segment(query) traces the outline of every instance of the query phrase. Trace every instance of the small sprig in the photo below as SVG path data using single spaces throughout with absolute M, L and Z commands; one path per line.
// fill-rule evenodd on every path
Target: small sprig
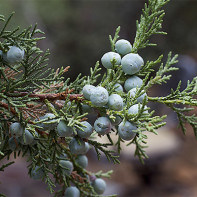
M 113 39 L 111 35 L 109 35 L 109 39 L 111 44 L 111 48 L 114 53 L 115 49 L 115 43 L 119 37 L 120 27 L 121 26 L 118 26 L 115 32 L 114 38 Z
M 185 123 L 189 123 L 192 126 L 195 136 L 197 136 L 197 118 L 195 114 L 192 114 L 194 109 L 193 107 L 197 106 L 197 100 L 195 97 L 197 94 L 197 77 L 195 77 L 190 83 L 188 80 L 187 87 L 182 91 L 180 90 L 181 86 L 181 80 L 178 84 L 176 90 L 174 90 L 172 89 L 170 94 L 164 97 L 148 97 L 149 101 L 158 102 L 166 105 L 172 109 L 177 115 L 180 125 L 184 134 L 186 133 Z M 184 105 L 186 105 L 189 107 L 184 107 Z M 190 111 L 190 115 L 189 113 Z
M 145 8 L 141 11 L 143 12 L 140 19 L 140 23 L 138 20 L 136 23 L 137 28 L 136 35 L 133 46 L 132 52 L 137 53 L 139 49 L 141 49 L 150 46 L 156 46 L 156 44 L 150 42 L 149 38 L 153 35 L 156 34 L 161 34 L 165 35 L 166 33 L 162 31 L 161 30 L 162 26 L 163 18 L 165 14 L 164 10 L 161 8 L 170 1 L 169 0 L 149 0 L 147 5 L 145 2 Z
M 13 160 L 12 162 L 8 162 L 8 163 L 3 165 L 0 167 L 0 171 L 4 171 L 5 168 L 15 163 Z
M 116 163 L 120 163 L 119 159 L 118 161 L 119 156 L 118 155 L 114 155 L 115 151 L 108 150 L 105 148 L 109 148 L 108 147 L 112 145 L 110 144 L 103 144 L 92 140 L 88 140 L 89 143 L 93 145 L 97 154 L 98 160 L 100 160 L 101 154 L 99 151 L 103 152 L 108 160 L 109 161 L 111 161 L 116 164 Z
M 168 55 L 168 56 L 167 60 L 165 64 L 161 63 L 161 64 L 158 71 L 157 71 L 155 76 L 153 77 L 151 77 L 146 86 L 146 89 L 148 89 L 154 85 L 155 84 L 157 84 L 162 85 L 160 84 L 165 83 L 173 76 L 170 74 L 166 74 L 172 71 L 175 71 L 179 69 L 176 67 L 171 67 L 178 62 L 177 59 L 178 55 L 176 55 L 172 57 L 172 53 L 170 52 Z M 160 62 L 161 58 L 161 56 L 160 55 L 159 59 L 158 59 L 153 63 L 150 65 L 154 65 Z

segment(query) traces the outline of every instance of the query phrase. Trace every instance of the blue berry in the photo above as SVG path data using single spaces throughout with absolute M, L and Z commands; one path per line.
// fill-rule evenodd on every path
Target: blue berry
M 34 139 L 34 137 L 31 133 L 31 132 L 28 131 L 30 130 L 25 129 L 24 138 L 22 135 L 19 139 L 21 144 L 25 145 L 29 145 L 33 143 Z
M 118 53 L 122 55 L 127 55 L 125 54 L 131 53 L 132 47 L 131 43 L 128 41 L 124 39 L 122 39 L 118 40 L 115 44 L 115 49 Z
M 126 91 L 128 91 L 132 89 L 132 88 L 136 88 L 136 87 L 140 88 L 141 87 L 143 83 L 142 79 L 138 78 L 140 77 L 134 76 L 132 76 L 128 78 L 125 82 L 124 87 Z
M 80 197 L 80 192 L 78 188 L 74 186 L 70 186 L 72 187 L 69 187 L 65 190 L 64 197 Z
M 121 84 L 117 83 L 114 85 L 115 91 L 119 92 L 123 92 L 123 88 Z
M 83 95 L 86 99 L 90 100 L 90 96 L 92 92 L 95 88 L 95 86 L 91 85 L 85 85 L 82 90 Z
M 16 150 L 17 146 L 17 145 L 19 141 L 17 137 L 12 137 L 8 140 L 8 144 L 11 151 L 12 149 L 12 151 Z
M 125 123 L 123 122 L 120 123 L 118 127 L 118 133 L 121 139 L 122 138 L 124 140 L 128 141 L 134 138 L 135 137 L 135 133 L 133 131 L 137 129 L 137 127 L 129 122 L 127 120 Z
M 132 106 L 128 109 L 128 114 L 137 114 L 140 109 L 141 107 L 142 109 L 142 105 L 140 104 L 141 105 L 136 104 Z M 148 113 L 147 109 L 145 112 L 144 110 L 144 113 Z M 145 109 L 148 107 L 146 106 L 143 108 Z
M 85 148 L 81 153 L 81 154 L 85 154 L 89 151 L 90 147 L 89 143 L 87 142 L 85 142 Z
M 51 113 L 49 113 L 45 114 L 46 115 L 40 117 L 39 119 L 40 119 L 39 121 L 43 120 L 43 122 L 37 123 L 35 124 L 41 128 L 37 128 L 42 131 L 48 130 L 52 130 L 55 129 L 56 125 L 57 127 L 57 120 L 55 120 L 56 115 L 55 117 L 55 115 Z M 39 122 L 38 121 L 36 118 L 35 122 Z
M 109 97 L 108 104 L 109 108 L 114 110 L 117 111 L 121 111 L 123 108 L 123 100 L 120 95 L 116 94 L 111 94 Z
M 35 180 L 42 179 L 44 177 L 44 173 L 41 167 L 37 166 L 36 165 L 35 169 L 32 169 L 31 172 L 31 177 Z
M 78 139 L 74 138 L 70 141 L 69 146 L 69 148 L 72 154 L 74 154 L 78 155 L 83 154 L 86 150 L 85 143 L 82 139 Z
M 110 120 L 106 117 L 100 117 L 95 121 L 94 126 L 94 128 L 97 133 L 101 135 L 103 135 L 108 134 L 111 130 L 112 125 L 111 124 Z
M 32 143 L 31 142 L 32 147 L 33 145 L 37 144 L 37 140 L 35 139 L 39 137 L 39 135 L 36 131 L 34 134 L 34 139 Z
M 38 129 L 41 131 L 47 130 L 44 128 L 44 123 L 42 122 L 38 123 L 38 122 L 43 120 L 44 118 L 43 117 L 45 116 L 41 116 L 41 117 L 38 118 L 40 119 L 35 119 L 35 122 L 36 126 L 40 127 Z
M 103 194 L 106 188 L 106 183 L 103 179 L 99 178 L 95 179 L 92 183 L 92 185 L 94 189 L 97 194 Z
M 109 69 L 113 68 L 112 60 L 113 62 L 114 58 L 116 62 L 115 65 L 120 65 L 121 61 L 121 57 L 118 53 L 112 52 L 108 52 L 104 54 L 101 59 L 102 64 L 105 68 Z
M 67 160 L 68 158 L 67 154 L 65 153 L 63 153 L 59 156 L 57 157 L 62 160 Z
M 128 53 L 130 54 L 125 55 L 122 59 L 121 63 L 122 67 L 124 73 L 131 75 L 135 74 L 136 73 L 140 70 L 144 63 L 143 59 L 142 58 L 142 57 L 137 54 L 132 53 Z
M 10 126 L 10 132 L 12 136 L 17 136 L 18 137 L 22 136 L 23 132 L 24 132 L 24 128 L 20 123 L 16 122 L 14 124 L 13 122 Z
M 48 113 L 46 114 L 42 117 L 40 118 L 45 119 L 47 120 L 43 122 L 44 124 L 44 129 L 52 130 L 57 126 L 57 122 L 58 121 L 54 120 L 56 116 L 55 115 L 51 113 Z
M 82 138 L 88 138 L 93 132 L 93 128 L 87 121 L 84 121 L 80 123 L 83 125 L 80 130 L 79 128 L 76 129 L 77 131 L 78 136 Z M 82 129 L 84 130 L 81 130 Z
M 128 93 L 129 96 L 131 97 L 135 97 L 137 90 L 138 89 L 135 88 L 131 89 Z M 147 94 L 145 93 L 141 95 L 137 98 L 137 102 L 142 103 L 143 100 Z
M 90 96 L 90 100 L 92 104 L 98 107 L 102 107 L 108 103 L 108 100 L 109 96 L 108 92 L 105 88 L 101 87 L 96 87 L 93 92 L 92 92 Z
M 76 161 L 77 164 L 83 168 L 86 168 L 88 165 L 88 160 L 87 156 L 83 155 L 78 155 L 75 161 Z
M 67 123 L 63 120 L 62 120 L 58 123 L 57 128 L 57 132 L 60 137 L 69 137 L 73 135 L 73 131 L 72 127 L 67 126 Z
M 6 56 L 5 60 L 10 63 L 17 63 L 21 62 L 24 58 L 24 50 L 22 50 L 19 48 L 15 46 L 11 46 L 6 55 Z
M 138 104 L 136 104 L 132 106 L 128 109 L 128 114 L 137 114 L 139 110 L 138 106 L 139 108 Z
M 72 162 L 65 160 L 61 160 L 60 159 L 59 164 L 63 169 L 63 171 L 64 175 L 69 176 L 70 176 L 73 170 L 73 166 Z

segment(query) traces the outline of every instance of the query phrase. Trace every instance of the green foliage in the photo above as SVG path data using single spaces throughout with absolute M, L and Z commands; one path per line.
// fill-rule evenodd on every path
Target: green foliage
M 112 133 L 118 135 L 117 126 L 113 127 L 111 133 L 107 134 L 109 142 L 104 144 L 97 141 L 95 132 L 87 139 L 81 140 L 76 134 L 76 129 L 82 126 L 81 121 L 87 120 L 88 113 L 83 112 L 83 105 L 89 106 L 97 116 L 107 116 L 113 121 L 117 115 L 125 122 L 128 121 L 136 125 L 135 136 L 127 145 L 134 144 L 136 148 L 135 153 L 142 163 L 147 156 L 145 150 L 147 146 L 146 143 L 147 136 L 145 131 L 157 134 L 157 129 L 165 125 L 164 119 L 167 115 L 155 116 L 153 111 L 149 108 L 145 108 L 149 102 L 158 102 L 166 105 L 176 112 L 181 127 L 184 133 L 186 132 L 185 124 L 189 123 L 192 127 L 197 138 L 197 118 L 195 114 L 192 114 L 193 106 L 197 106 L 197 99 L 194 97 L 197 93 L 197 77 L 188 83 L 185 90 L 180 91 L 180 87 L 181 83 L 179 83 L 176 90 L 172 90 L 170 94 L 164 97 L 155 97 L 145 96 L 142 102 L 142 106 L 137 114 L 128 114 L 128 108 L 137 103 L 137 98 L 148 92 L 153 85 L 160 85 L 167 82 L 171 77 L 169 72 L 178 70 L 173 65 L 177 63 L 177 55 L 172 56 L 171 51 L 168 55 L 166 63 L 162 63 L 163 55 L 159 56 L 155 61 L 147 61 L 140 71 L 136 75 L 143 78 L 143 85 L 137 89 L 135 96 L 131 97 L 125 92 L 117 92 L 123 98 L 125 105 L 122 111 L 115 111 L 105 107 L 96 107 L 89 101 L 84 98 L 82 92 L 84 85 L 90 84 L 92 85 L 97 84 L 107 89 L 109 94 L 116 93 L 114 86 L 117 83 L 123 84 L 129 76 L 124 73 L 120 65 L 116 65 L 116 61 L 112 60 L 113 68 L 107 70 L 98 83 L 101 68 L 97 61 L 95 67 L 90 69 L 90 76 L 81 76 L 81 73 L 72 83 L 69 79 L 65 79 L 61 76 L 68 71 L 69 67 L 57 69 L 56 71 L 47 67 L 47 62 L 49 54 L 48 50 L 44 52 L 37 46 L 37 42 L 44 38 L 37 35 L 44 33 L 35 26 L 28 28 L 20 32 L 18 27 L 10 32 L 6 29 L 13 14 L 6 20 L 0 14 L 0 20 L 3 25 L 0 31 L 0 49 L 5 55 L 11 46 L 16 46 L 25 50 L 25 57 L 22 62 L 13 65 L 6 61 L 4 55 L 0 56 L 0 160 L 7 157 L 8 161 L 13 152 L 15 157 L 24 156 L 30 164 L 28 167 L 30 173 L 38 165 L 43 171 L 44 175 L 42 180 L 46 182 L 51 193 L 55 194 L 55 196 L 63 196 L 65 189 L 72 184 L 79 188 L 82 196 L 100 196 L 94 190 L 91 184 L 91 178 L 110 177 L 112 171 L 106 172 L 99 171 L 94 173 L 80 167 L 75 161 L 76 156 L 71 153 L 69 149 L 69 144 L 73 137 L 67 137 L 61 138 L 57 135 L 56 126 L 60 120 L 64 120 L 68 126 L 72 128 L 79 145 L 83 144 L 83 141 L 88 142 L 96 152 L 98 159 L 103 155 L 110 161 L 114 163 L 119 163 L 118 155 L 121 151 L 121 146 L 124 141 L 119 137 L 115 141 L 111 136 Z M 169 0 L 149 0 L 144 9 L 139 22 L 137 20 L 137 29 L 132 52 L 137 53 L 140 49 L 156 45 L 149 42 L 150 36 L 156 34 L 166 34 L 161 29 L 164 13 L 163 7 Z M 9 128 L 13 122 L 20 122 L 24 128 L 28 129 L 34 137 L 34 143 L 30 145 L 23 145 L 14 135 L 16 149 L 13 151 L 9 148 L 9 141 L 10 137 Z M 73 163 L 74 169 L 70 176 L 65 176 L 64 169 L 59 163 L 60 159 L 65 152 L 67 159 Z M 109 36 L 112 51 L 115 51 L 115 43 L 119 37 L 120 27 L 117 27 L 114 37 Z M 0 167 L 0 171 L 2 171 L 14 162 L 10 162 Z M 42 118 L 47 113 L 53 113 L 55 117 L 49 118 Z M 63 186 L 59 191 L 55 191 L 56 184 Z M 116 147 L 117 151 L 111 151 L 110 147 Z M 143 113 L 148 109 L 150 113 Z M 159 69 L 155 71 L 158 65 Z
M 150 42 L 149 40 L 150 36 L 154 35 L 155 34 L 166 34 L 165 32 L 161 31 L 162 26 L 163 18 L 165 14 L 164 10 L 161 8 L 170 1 L 169 0 L 151 0 L 153 1 L 148 1 L 148 4 L 145 4 L 145 8 L 142 10 L 142 14 L 140 19 L 140 23 L 138 20 L 136 23 L 137 28 L 136 35 L 133 46 L 133 48 L 132 52 L 136 52 L 140 49 L 144 48 L 148 46 L 156 46 L 156 44 Z

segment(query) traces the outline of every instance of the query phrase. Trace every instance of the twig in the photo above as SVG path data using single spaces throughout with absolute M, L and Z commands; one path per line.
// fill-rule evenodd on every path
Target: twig
M 50 101 L 61 100 L 65 100 L 69 95 L 69 98 L 71 101 L 76 100 L 80 101 L 84 100 L 83 98 L 83 94 L 67 94 L 66 92 L 58 93 L 41 94 L 37 94 L 33 93 L 32 94 L 28 92 L 13 92 L 16 94 L 12 95 L 14 94 L 7 94 L 7 96 L 12 97 L 18 97 L 27 96 L 31 98 L 37 98 L 41 101 L 44 101 L 46 99 Z

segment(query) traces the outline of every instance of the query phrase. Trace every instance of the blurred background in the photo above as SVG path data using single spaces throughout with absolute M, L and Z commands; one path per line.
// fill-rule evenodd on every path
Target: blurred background
M 141 10 L 144 6 L 145 0 L 0 0 L 0 13 L 8 17 L 11 12 L 16 11 L 9 28 L 13 28 L 19 25 L 22 29 L 32 24 L 38 23 L 38 27 L 45 32 L 46 39 L 39 42 L 40 48 L 44 50 L 49 48 L 51 52 L 49 66 L 56 68 L 63 66 L 71 66 L 70 71 L 66 74 L 65 78 L 69 77 L 73 81 L 80 72 L 84 75 L 89 74 L 89 68 L 95 64 L 102 56 L 106 52 L 110 51 L 110 46 L 108 38 L 109 34 L 114 35 L 115 30 L 120 24 L 121 28 L 120 37 L 128 40 L 132 43 L 134 40 L 136 28 L 136 20 L 140 18 Z M 190 126 L 185 137 L 177 126 L 177 120 L 175 115 L 170 110 L 151 103 L 149 106 L 156 110 L 156 114 L 168 114 L 168 124 L 162 129 L 158 131 L 158 136 L 150 136 L 148 143 L 149 147 L 147 151 L 150 158 L 146 161 L 145 165 L 141 165 L 137 159 L 133 157 L 134 147 L 125 147 L 121 155 L 121 165 L 114 165 L 108 162 L 103 158 L 99 163 L 93 150 L 88 153 L 89 159 L 90 160 L 88 169 L 92 171 L 114 169 L 112 179 L 106 180 L 108 185 L 106 194 L 112 194 L 116 193 L 121 197 L 152 197 L 156 196 L 183 197 L 197 197 L 197 144 Z M 169 84 L 161 87 L 155 87 L 147 94 L 150 96 L 168 94 L 171 88 L 175 88 L 179 80 L 183 80 L 182 88 L 186 87 L 186 82 L 197 75 L 197 25 L 196 21 L 197 17 L 197 0 L 174 0 L 165 7 L 166 12 L 166 16 L 164 17 L 163 30 L 169 33 L 167 36 L 152 36 L 152 41 L 158 43 L 157 47 L 144 49 L 138 52 L 146 60 L 153 60 L 164 52 L 165 59 L 169 51 L 180 54 L 177 66 L 181 69 L 174 74 Z M 9 197 L 46 197 L 51 195 L 46 190 L 46 185 L 38 181 L 31 180 L 27 173 L 26 164 L 23 159 L 17 159 L 16 163 L 5 170 L 5 172 L 0 172 L 0 192 L 5 194 Z

